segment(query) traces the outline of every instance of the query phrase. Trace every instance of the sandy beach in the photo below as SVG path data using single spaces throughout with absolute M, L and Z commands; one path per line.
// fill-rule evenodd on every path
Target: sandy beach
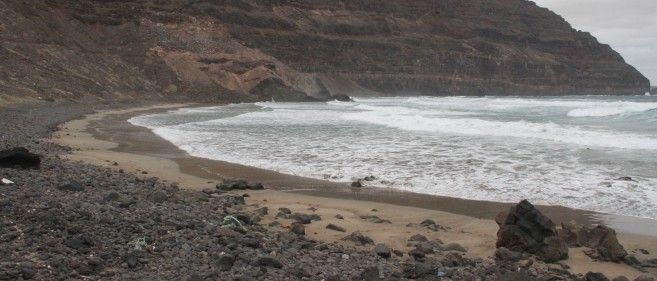
M 162 111 L 190 105 L 184 104 L 165 105 L 118 110 L 101 111 L 61 125 L 59 131 L 54 134 L 52 142 L 73 148 L 71 153 L 62 157 L 107 167 L 144 177 L 155 177 L 168 182 L 177 182 L 181 188 L 200 190 L 213 187 L 222 180 L 239 178 L 263 183 L 268 189 L 261 191 L 248 191 L 247 203 L 255 208 L 264 206 L 272 210 L 285 207 L 295 211 L 306 212 L 313 207 L 323 220 L 307 225 L 306 234 L 309 238 L 330 242 L 340 242 L 345 233 L 325 229 L 327 224 L 332 223 L 344 227 L 348 233 L 359 231 L 371 237 L 378 243 L 385 243 L 392 248 L 407 251 L 406 241 L 411 235 L 419 233 L 431 239 L 439 239 L 447 243 L 458 243 L 466 248 L 468 256 L 485 259 L 489 259 L 494 253 L 498 226 L 493 219 L 499 212 L 508 210 L 512 204 L 458 199 L 384 189 L 364 188 L 357 191 L 350 189 L 347 183 L 338 183 L 287 175 L 271 171 L 224 162 L 193 157 L 144 128 L 131 125 L 126 120 L 136 115 Z M 558 224 L 573 220 L 580 224 L 604 223 L 613 227 L 619 232 L 619 240 L 629 252 L 640 258 L 654 257 L 657 252 L 657 235 L 648 235 L 657 233 L 657 225 L 654 221 L 613 216 L 555 206 L 539 206 L 540 210 Z M 570 258 L 565 262 L 572 273 L 601 272 L 608 276 L 624 275 L 633 278 L 641 274 L 636 268 L 623 264 L 593 261 L 579 248 L 570 249 Z M 419 223 L 426 219 L 431 219 L 447 229 L 443 231 L 433 231 L 416 226 L 408 227 L 409 223 Z M 392 223 L 373 223 L 360 218 L 364 215 L 375 215 Z M 275 211 L 270 211 L 261 223 L 265 225 L 274 220 Z M 647 249 L 648 255 L 641 253 L 639 249 Z M 335 218 L 339 213 L 344 219 Z M 281 226 L 271 226 L 277 230 Z

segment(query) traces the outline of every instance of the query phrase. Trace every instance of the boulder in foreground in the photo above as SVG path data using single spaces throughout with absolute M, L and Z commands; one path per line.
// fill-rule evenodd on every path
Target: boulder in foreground
M 595 259 L 605 261 L 619 262 L 623 260 L 628 254 L 622 245 L 619 242 L 615 230 L 604 225 L 586 226 L 580 226 L 574 222 L 562 223 L 562 227 L 559 233 L 569 247 L 578 247 L 582 246 L 590 248 L 591 250 L 586 251 L 586 254 Z
M 32 169 L 36 169 L 40 168 L 41 158 L 39 155 L 31 153 L 26 148 L 20 147 L 0 151 L 0 168 L 11 168 Z
M 512 207 L 504 220 L 497 219 L 500 228 L 497 234 L 498 238 L 496 245 L 498 247 L 504 247 L 513 251 L 526 252 L 536 255 L 541 259 L 547 262 L 554 262 L 568 258 L 568 248 L 565 242 L 559 237 L 554 223 L 526 200 L 524 200 Z
M 582 227 L 578 232 L 578 240 L 581 245 L 593 249 L 593 251 L 586 253 L 592 257 L 600 260 L 618 262 L 622 260 L 628 254 L 624 248 L 618 241 L 615 230 L 606 226 L 600 225 L 591 227 Z

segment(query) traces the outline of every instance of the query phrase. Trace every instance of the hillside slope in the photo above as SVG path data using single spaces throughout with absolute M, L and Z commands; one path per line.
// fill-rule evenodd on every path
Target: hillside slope
M 649 90 L 649 82 L 617 53 L 587 33 L 574 30 L 559 16 L 526 0 L 387 0 L 332 1 L 328 0 L 285 1 L 279 0 L 37 0 L 33 1 L 3 0 L 0 5 L 3 16 L 0 21 L 0 98 L 9 101 L 31 100 L 36 98 L 87 101 L 118 101 L 135 99 L 217 101 L 294 100 L 326 99 L 332 95 L 553 95 L 576 94 L 640 94 Z

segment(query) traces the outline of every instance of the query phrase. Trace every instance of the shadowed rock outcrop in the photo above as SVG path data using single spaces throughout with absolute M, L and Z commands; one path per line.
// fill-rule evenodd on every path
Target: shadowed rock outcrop
M 504 220 L 496 219 L 500 227 L 497 234 L 498 238 L 496 245 L 498 247 L 504 247 L 513 251 L 522 252 L 527 252 L 535 255 L 547 262 L 553 262 L 568 258 L 568 248 L 565 242 L 559 237 L 554 223 L 526 200 L 524 200 L 512 207 Z
M 628 254 L 624 248 L 619 242 L 615 230 L 604 225 L 586 226 L 579 226 L 573 222 L 568 223 L 562 223 L 562 227 L 558 235 L 563 238 L 570 247 L 578 247 L 583 246 L 591 249 L 584 252 L 593 258 L 600 260 L 618 262 L 623 260 Z
M 38 155 L 32 153 L 26 149 L 22 147 L 19 147 L 0 151 L 0 168 L 19 168 L 24 169 L 33 168 L 39 168 L 41 161 L 41 157 Z

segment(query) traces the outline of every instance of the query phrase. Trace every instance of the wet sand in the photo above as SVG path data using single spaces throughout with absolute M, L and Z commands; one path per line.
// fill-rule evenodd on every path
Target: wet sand
M 249 193 L 248 203 L 260 206 L 266 206 L 271 210 L 264 223 L 273 220 L 277 207 L 287 207 L 294 211 L 309 212 L 307 208 L 314 207 L 322 218 L 320 222 L 309 225 L 306 231 L 309 237 L 324 241 L 338 241 L 347 234 L 324 229 L 329 222 L 344 226 L 348 233 L 358 230 L 380 242 L 385 243 L 395 249 L 406 250 L 405 242 L 412 234 L 421 233 L 430 238 L 438 238 L 446 242 L 456 242 L 468 248 L 468 255 L 485 258 L 492 256 L 496 239 L 497 226 L 492 219 L 501 211 L 508 210 L 511 204 L 505 203 L 469 200 L 420 194 L 389 189 L 367 188 L 356 190 L 349 188 L 347 184 L 299 177 L 241 165 L 191 156 L 144 128 L 131 125 L 126 120 L 136 115 L 168 110 L 186 105 L 172 105 L 105 111 L 63 124 L 52 140 L 56 142 L 74 148 L 73 153 L 64 157 L 126 171 L 145 177 L 157 177 L 163 180 L 179 183 L 181 187 L 195 189 L 213 188 L 216 183 L 227 178 L 242 178 L 263 183 L 269 190 Z M 603 222 L 617 229 L 621 242 L 630 253 L 639 248 L 646 249 L 651 253 L 657 253 L 657 222 L 650 220 L 612 216 L 557 206 L 539 206 L 540 210 L 556 222 L 576 220 L 580 225 Z M 626 265 L 591 261 L 580 249 L 570 249 L 571 257 L 567 262 L 574 272 L 600 271 L 612 277 L 621 274 L 631 277 L 639 275 L 638 271 Z M 449 230 L 436 232 L 416 227 L 407 227 L 407 223 L 418 223 L 427 218 L 432 219 Z M 392 224 L 376 224 L 364 221 L 358 216 L 371 214 L 390 220 Z M 344 215 L 344 221 L 334 218 L 336 214 Z

